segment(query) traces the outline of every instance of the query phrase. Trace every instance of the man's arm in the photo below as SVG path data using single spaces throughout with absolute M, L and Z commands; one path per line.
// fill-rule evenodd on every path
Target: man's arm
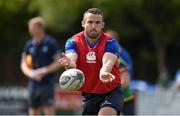
M 58 62 L 66 69 L 72 68 L 76 68 L 76 62 L 78 57 L 77 50 L 78 52 L 77 47 L 75 41 L 71 38 L 70 38 L 66 41 L 65 48 L 66 54 L 64 53 L 61 54 L 61 57 Z
M 54 58 L 53 62 L 50 64 L 41 68 L 41 69 L 45 71 L 43 72 L 47 74 L 50 73 L 55 72 L 61 68 L 62 67 L 58 62 L 57 64 L 58 59 L 57 54 Z
M 42 79 L 42 76 L 43 78 L 46 74 L 57 71 L 61 66 L 61 65 L 57 63 L 57 58 L 55 58 L 53 62 L 50 64 L 46 66 L 40 68 L 34 69 L 33 69 L 27 65 L 26 60 L 26 55 L 24 55 L 22 56 L 21 65 L 21 69 L 24 74 L 28 77 L 30 78 L 38 81 Z
M 60 54 L 62 55 L 62 59 L 61 57 L 58 62 L 62 65 L 65 69 L 76 68 L 76 64 L 77 58 L 78 57 L 77 53 L 73 52 L 70 52 L 66 54 L 64 53 Z
M 21 69 L 22 71 L 28 78 L 39 81 L 40 80 L 42 79 L 38 76 L 41 76 L 35 71 L 37 70 L 31 69 L 33 68 L 28 65 L 26 60 L 28 60 L 26 58 L 27 56 L 23 54 L 22 56 L 21 63 Z
M 115 78 L 115 76 L 111 74 L 112 69 L 115 63 L 117 62 L 118 58 L 115 54 L 108 52 L 107 52 L 103 55 L 102 62 L 103 64 L 101 69 L 100 70 L 100 80 L 105 83 L 113 81 Z
M 127 88 L 129 86 L 130 80 L 130 76 L 127 68 L 126 67 L 122 67 L 122 69 L 120 66 L 119 72 L 120 70 L 120 75 L 121 83 L 122 87 Z
M 21 69 L 24 74 L 28 77 L 30 77 L 30 72 L 31 74 L 33 70 L 27 65 L 26 60 L 26 55 L 23 55 L 21 59 Z
M 120 74 L 121 83 L 122 87 L 127 88 L 129 86 L 130 80 L 130 74 L 128 69 L 129 67 L 129 65 L 127 61 L 131 62 L 130 61 L 130 57 L 129 59 L 127 52 L 125 50 L 124 48 L 120 53 L 119 60 L 119 64 L 120 70 L 119 68 Z

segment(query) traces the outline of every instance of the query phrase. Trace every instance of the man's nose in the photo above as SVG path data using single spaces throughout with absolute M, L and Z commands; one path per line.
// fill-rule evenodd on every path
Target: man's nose
M 92 26 L 94 29 L 96 27 L 96 23 L 93 23 Z

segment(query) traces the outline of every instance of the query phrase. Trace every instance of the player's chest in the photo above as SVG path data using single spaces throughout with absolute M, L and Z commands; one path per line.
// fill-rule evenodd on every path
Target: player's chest
M 47 45 L 38 45 L 40 46 L 37 45 L 35 46 L 28 47 L 30 48 L 28 50 L 30 54 L 34 56 L 41 55 L 48 55 L 50 51 L 50 47 Z

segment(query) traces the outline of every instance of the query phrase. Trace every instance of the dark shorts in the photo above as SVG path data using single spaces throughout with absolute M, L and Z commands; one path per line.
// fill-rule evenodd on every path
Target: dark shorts
M 135 115 L 135 106 L 134 99 L 132 99 L 126 102 L 124 102 L 123 111 L 121 112 L 125 115 Z
M 83 99 L 83 108 L 82 115 L 97 115 L 99 111 L 102 107 L 111 107 L 116 110 L 118 114 L 119 114 L 122 109 L 123 103 L 123 98 L 124 100 L 122 89 L 120 86 L 118 87 L 110 92 L 109 92 L 105 94 L 96 94 L 86 93 L 82 93 Z
M 54 86 L 49 86 L 45 85 L 47 86 L 35 86 L 37 87 L 30 86 L 29 89 L 29 97 L 28 101 L 29 103 L 29 107 L 37 108 L 38 107 L 53 105 L 54 101 Z

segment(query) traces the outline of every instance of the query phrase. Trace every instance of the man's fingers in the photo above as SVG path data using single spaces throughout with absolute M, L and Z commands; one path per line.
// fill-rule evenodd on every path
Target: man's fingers
M 57 61 L 61 64 L 62 64 L 63 58 L 62 58 Z
M 67 58 L 67 57 L 63 51 L 61 54 L 62 58 Z
M 64 58 L 62 58 L 58 60 L 59 63 L 64 66 L 69 66 L 69 62 L 68 59 Z
M 100 80 L 104 83 L 112 82 L 115 78 L 115 76 L 110 73 L 105 73 L 101 75 Z

